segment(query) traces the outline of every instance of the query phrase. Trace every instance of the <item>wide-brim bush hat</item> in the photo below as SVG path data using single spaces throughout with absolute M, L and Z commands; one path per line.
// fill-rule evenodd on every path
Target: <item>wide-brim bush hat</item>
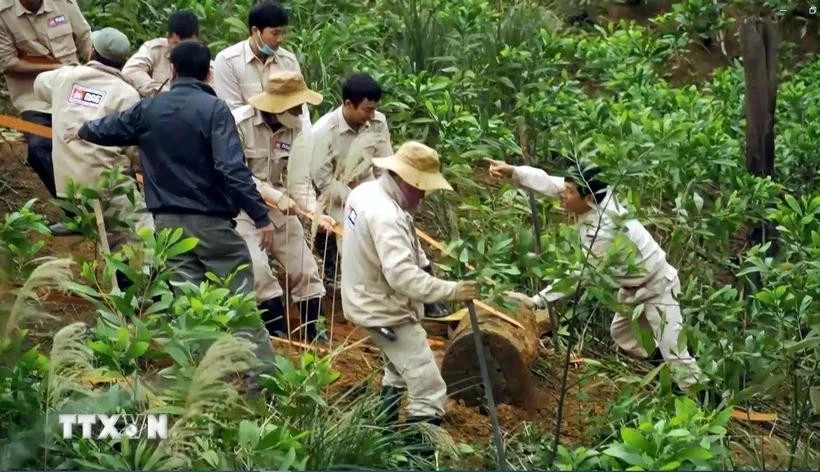
M 322 95 L 308 88 L 301 73 L 294 71 L 273 72 L 269 77 L 264 91 L 250 98 L 249 103 L 255 108 L 262 111 L 275 114 L 280 114 L 290 109 L 305 103 L 316 106 L 324 100 Z
M 417 141 L 408 141 L 403 144 L 396 153 L 388 157 L 372 158 L 373 165 L 383 169 L 391 170 L 410 185 L 422 191 L 445 190 L 454 190 L 440 172 L 440 162 L 438 153 L 433 149 Z

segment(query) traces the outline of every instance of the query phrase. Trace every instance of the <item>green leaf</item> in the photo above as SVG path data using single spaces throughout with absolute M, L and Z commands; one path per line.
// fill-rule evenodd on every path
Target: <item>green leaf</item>
M 239 445 L 249 450 L 254 450 L 259 440 L 259 428 L 257 423 L 246 420 L 241 420 L 239 427 Z
M 143 341 L 132 343 L 127 352 L 127 356 L 132 359 L 138 358 L 144 354 L 148 349 L 150 343 Z
M 625 444 L 636 450 L 641 451 L 646 451 L 648 447 L 647 441 L 641 433 L 637 430 L 632 428 L 622 427 L 620 433 L 621 431 L 621 436 Z
M 197 238 L 190 237 L 182 240 L 176 243 L 170 247 L 165 251 L 165 256 L 169 258 L 174 257 L 179 255 L 190 251 L 196 247 L 199 242 Z
M 629 465 L 638 466 L 642 466 L 644 461 L 640 454 L 629 450 L 624 444 L 614 444 L 602 452 L 606 455 L 622 460 Z

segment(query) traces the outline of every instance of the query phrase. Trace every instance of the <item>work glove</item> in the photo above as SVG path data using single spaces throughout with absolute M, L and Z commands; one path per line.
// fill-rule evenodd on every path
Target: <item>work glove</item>
M 509 291 L 504 294 L 506 297 L 522 303 L 526 308 L 531 309 L 535 308 L 535 304 L 532 297 L 522 293 L 513 291 Z
M 454 300 L 457 301 L 470 301 L 476 299 L 478 295 L 478 289 L 476 281 L 459 281 L 456 286 Z
M 298 208 L 297 203 L 292 199 L 286 195 L 282 195 L 277 202 L 277 208 L 281 211 L 286 214 L 294 214 Z

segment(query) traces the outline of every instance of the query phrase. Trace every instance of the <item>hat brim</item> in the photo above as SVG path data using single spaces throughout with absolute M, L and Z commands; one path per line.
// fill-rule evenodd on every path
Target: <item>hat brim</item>
M 323 100 L 323 95 L 308 89 L 296 93 L 285 95 L 277 95 L 266 92 L 263 92 L 252 97 L 248 101 L 253 107 L 264 112 L 279 114 L 297 106 L 307 103 L 314 106 L 321 104 Z
M 405 182 L 418 189 L 423 191 L 446 190 L 454 190 L 451 186 L 440 172 L 424 172 L 408 165 L 392 156 L 388 157 L 373 158 L 372 162 L 374 166 L 392 171 L 399 175 Z

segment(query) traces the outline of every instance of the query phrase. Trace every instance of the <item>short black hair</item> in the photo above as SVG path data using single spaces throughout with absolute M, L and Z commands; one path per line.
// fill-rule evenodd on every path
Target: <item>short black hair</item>
M 357 106 L 365 99 L 376 102 L 380 101 L 382 94 L 382 89 L 378 82 L 373 77 L 366 73 L 361 72 L 350 75 L 342 84 L 342 102 L 350 100 L 353 105 Z
M 609 185 L 599 177 L 603 169 L 594 164 L 581 162 L 570 166 L 565 180 L 574 183 L 581 197 L 585 197 L 591 195 L 596 203 L 600 204 L 604 201 Z
M 167 31 L 168 35 L 176 34 L 182 41 L 199 35 L 199 21 L 195 14 L 191 11 L 187 10 L 173 12 L 169 17 L 167 27 Z
M 201 81 L 205 81 L 210 71 L 211 52 L 205 44 L 196 39 L 189 39 L 180 42 L 170 50 L 170 61 L 177 73 L 178 77 L 185 77 L 194 78 Z
M 271 0 L 265 0 L 253 6 L 250 10 L 248 16 L 248 24 L 249 32 L 255 26 L 261 31 L 268 27 L 276 28 L 277 27 L 287 26 L 289 23 L 289 16 L 287 10 L 278 2 Z
M 91 59 L 109 67 L 120 70 L 122 69 L 125 63 L 123 62 L 119 62 L 108 59 L 100 55 L 96 50 L 97 49 L 92 48 L 92 54 Z

